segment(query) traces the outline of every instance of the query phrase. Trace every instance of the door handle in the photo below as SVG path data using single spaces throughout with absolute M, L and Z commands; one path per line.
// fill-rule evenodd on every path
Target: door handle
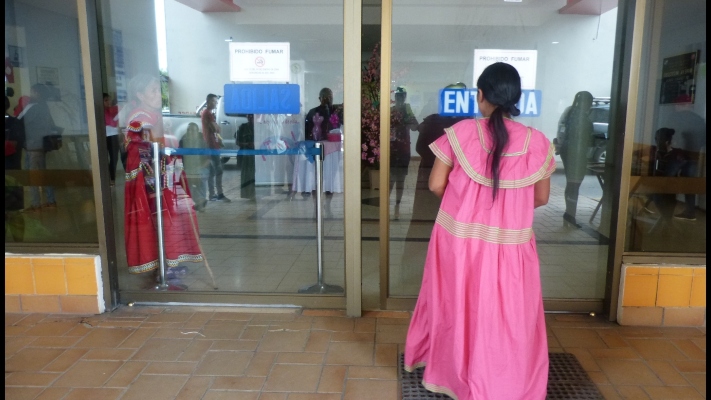
M 221 123 L 219 124 L 224 125 L 228 125 L 231 123 L 229 122 L 225 120 L 226 121 L 221 121 Z

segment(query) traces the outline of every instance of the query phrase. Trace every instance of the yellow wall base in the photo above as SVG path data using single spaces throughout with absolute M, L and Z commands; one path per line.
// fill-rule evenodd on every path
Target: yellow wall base
M 706 326 L 706 266 L 664 265 L 631 265 L 623 264 L 622 269 L 622 278 L 620 288 L 620 298 L 617 321 L 620 325 L 653 326 Z
M 20 313 L 59 313 L 82 314 L 99 314 L 105 312 L 99 255 L 22 255 L 5 253 L 5 312 Z

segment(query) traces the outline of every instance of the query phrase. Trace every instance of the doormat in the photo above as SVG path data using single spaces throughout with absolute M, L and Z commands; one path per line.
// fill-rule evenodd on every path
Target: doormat
M 605 399 L 591 380 L 574 355 L 567 353 L 549 353 L 549 374 L 546 400 L 600 400 Z M 404 370 L 404 354 L 401 353 L 399 359 L 399 377 L 401 388 L 402 400 L 450 399 L 448 395 L 430 392 L 423 387 L 421 383 L 423 378 L 424 368 L 419 368 L 411 373 Z

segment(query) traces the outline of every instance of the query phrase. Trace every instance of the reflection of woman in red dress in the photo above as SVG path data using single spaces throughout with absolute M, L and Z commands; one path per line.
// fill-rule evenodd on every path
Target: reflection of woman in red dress
M 138 76 L 132 80 L 128 90 L 133 94 L 134 108 L 128 115 L 128 126 L 125 142 L 127 155 L 125 193 L 125 237 L 128 267 L 130 273 L 137 274 L 151 271 L 159 268 L 157 239 L 157 227 L 155 219 L 155 203 L 156 183 L 153 171 L 153 158 L 151 142 L 164 143 L 162 124 L 160 84 L 156 78 L 145 76 Z M 163 229 L 166 263 L 166 267 L 174 267 L 184 261 L 199 262 L 204 261 L 197 238 L 197 224 L 188 187 L 182 185 L 186 181 L 181 157 L 163 157 L 161 164 L 160 183 L 160 191 L 162 195 Z

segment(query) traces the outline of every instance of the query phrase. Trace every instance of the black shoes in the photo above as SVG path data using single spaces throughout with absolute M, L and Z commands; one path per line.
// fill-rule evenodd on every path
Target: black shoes
M 566 213 L 564 213 L 563 218 L 563 226 L 567 228 L 574 228 L 581 229 L 582 225 L 578 224 L 576 221 L 575 217 L 572 216 Z
M 216 195 L 210 196 L 209 200 L 212 201 L 221 201 L 226 203 L 230 203 L 232 201 L 223 194 L 220 194 Z

